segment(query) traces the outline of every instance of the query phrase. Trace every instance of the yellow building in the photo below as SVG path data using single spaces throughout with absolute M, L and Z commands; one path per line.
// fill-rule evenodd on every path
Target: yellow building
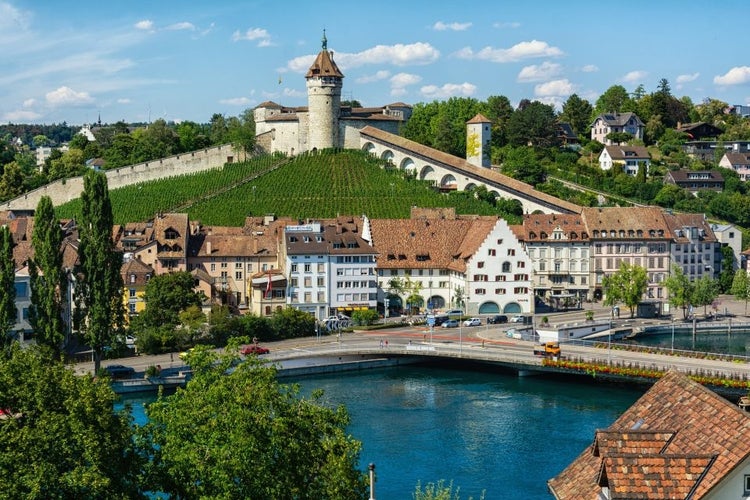
M 127 313 L 125 317 L 127 323 L 131 317 L 141 313 L 145 308 L 145 304 L 144 297 L 147 283 L 154 274 L 154 270 L 151 266 L 144 263 L 139 258 L 135 258 L 129 260 L 123 264 L 121 272 L 123 280 L 124 291 L 123 292 L 123 302 Z

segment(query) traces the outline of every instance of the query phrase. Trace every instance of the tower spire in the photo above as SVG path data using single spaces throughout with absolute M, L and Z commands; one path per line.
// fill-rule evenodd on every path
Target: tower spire
M 325 33 L 325 29 L 323 29 L 322 46 L 322 50 L 327 50 L 327 39 Z

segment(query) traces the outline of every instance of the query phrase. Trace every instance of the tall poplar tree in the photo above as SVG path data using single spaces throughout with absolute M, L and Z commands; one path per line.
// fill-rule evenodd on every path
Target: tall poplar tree
M 12 342 L 11 332 L 16 322 L 17 316 L 17 312 L 15 304 L 16 293 L 15 292 L 15 263 L 13 255 L 13 250 L 14 244 L 10 230 L 7 226 L 0 226 L 0 290 L 4 291 L 0 295 L 0 347 L 8 347 Z
M 29 267 L 31 290 L 31 306 L 29 310 L 29 321 L 35 333 L 38 344 L 48 346 L 52 351 L 53 357 L 58 358 L 64 339 L 64 326 L 62 315 L 65 286 L 65 275 L 63 270 L 61 245 L 63 241 L 63 233 L 58 220 L 55 215 L 51 197 L 45 196 L 40 199 L 35 214 L 32 238 L 34 249 L 34 257 L 29 262 Z
M 122 301 L 123 285 L 120 273 L 122 262 L 122 254 L 116 251 L 112 237 L 113 221 L 111 202 L 109 197 L 106 177 L 103 173 L 90 170 L 84 175 L 84 189 L 81 196 L 81 215 L 79 231 L 79 263 L 76 287 L 76 299 L 77 323 L 84 340 L 93 351 L 95 373 L 99 371 L 105 346 L 113 344 L 116 336 L 123 323 L 123 308 Z

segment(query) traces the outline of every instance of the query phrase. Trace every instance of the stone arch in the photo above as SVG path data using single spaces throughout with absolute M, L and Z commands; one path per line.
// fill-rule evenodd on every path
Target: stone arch
M 522 308 L 519 304 L 515 302 L 511 302 L 511 303 L 506 304 L 503 309 L 504 314 L 505 313 L 520 313 L 522 312 Z
M 363 145 L 362 150 L 367 152 L 371 154 L 376 154 L 376 147 L 374 143 L 368 141 Z
M 428 309 L 444 309 L 446 306 L 446 300 L 442 296 L 438 295 L 434 295 L 430 297 L 429 296 L 427 304 Z
M 409 157 L 405 157 L 401 162 L 399 168 L 411 174 L 417 175 L 416 174 L 416 169 L 417 171 L 416 165 L 413 160 Z
M 422 169 L 419 175 L 420 180 L 434 180 L 433 178 L 435 173 L 435 169 L 431 166 L 429 165 L 425 165 Z
M 499 199 L 501 197 L 500 193 L 496 190 L 490 190 L 489 192 L 495 199 Z
M 395 154 L 390 150 L 386 150 L 381 153 L 380 158 L 390 163 L 393 167 L 394 163 Z
M 478 186 L 479 185 L 472 182 L 469 182 L 464 188 L 465 191 L 471 191 L 477 188 Z
M 440 189 L 451 189 L 455 190 L 458 186 L 458 183 L 454 175 L 449 173 L 443 176 L 440 182 Z
M 497 303 L 493 301 L 488 301 L 480 305 L 478 312 L 478 314 L 497 314 L 501 311 Z

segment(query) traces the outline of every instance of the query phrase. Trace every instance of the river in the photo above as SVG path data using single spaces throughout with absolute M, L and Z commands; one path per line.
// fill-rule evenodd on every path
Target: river
M 376 466 L 376 499 L 411 499 L 418 482 L 424 485 L 442 479 L 460 489 L 460 499 L 479 498 L 484 490 L 486 499 L 521 500 L 550 499 L 545 482 L 557 474 L 591 443 L 596 429 L 607 427 L 643 393 L 640 389 L 583 382 L 579 379 L 558 380 L 542 377 L 519 377 L 514 374 L 432 367 L 401 367 L 312 377 L 298 380 L 304 395 L 317 388 L 324 389 L 325 401 L 332 405 L 345 404 L 351 416 L 350 433 L 364 444 L 360 459 L 363 472 L 371 462 Z M 128 397 L 137 423 L 145 420 L 142 403 L 151 401 L 154 397 Z

